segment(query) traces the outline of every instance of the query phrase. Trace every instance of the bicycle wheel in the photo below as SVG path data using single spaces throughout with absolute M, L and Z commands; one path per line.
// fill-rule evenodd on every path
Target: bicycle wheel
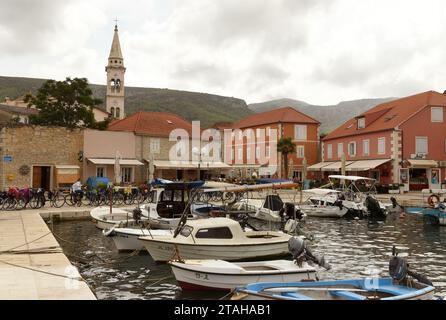
M 34 196 L 32 196 L 28 203 L 30 208 L 35 209 L 37 209 L 41 207 L 40 203 L 40 199 Z
M 24 198 L 21 197 L 15 201 L 15 204 L 14 209 L 19 210 L 23 210 L 26 206 L 26 202 Z
M 66 196 L 65 196 L 62 194 L 56 193 L 51 201 L 51 205 L 56 208 L 60 208 L 66 204 Z
M 4 202 L 2 207 L 2 211 L 3 210 L 9 211 L 14 209 L 15 205 L 15 199 L 13 198 L 7 198 Z
M 118 205 L 122 205 L 124 202 L 124 196 L 120 193 L 115 193 L 113 196 L 113 204 Z
M 74 206 L 76 202 L 75 203 L 75 199 L 74 195 L 70 194 L 68 195 L 67 195 L 65 199 L 66 199 L 66 204 L 68 204 L 70 206 Z

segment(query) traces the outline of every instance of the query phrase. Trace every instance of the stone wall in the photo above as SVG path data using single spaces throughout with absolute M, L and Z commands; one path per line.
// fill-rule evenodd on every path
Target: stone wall
M 51 168 L 51 188 L 56 187 L 56 165 L 68 165 L 80 167 L 79 173 L 82 175 L 82 165 L 78 160 L 79 151 L 83 150 L 83 131 L 79 129 L 71 130 L 65 128 L 55 127 L 22 126 L 13 128 L 2 128 L 0 139 L 1 150 L 0 173 L 0 189 L 6 189 L 10 186 L 16 186 L 21 188 L 33 186 L 33 166 L 46 166 Z M 12 162 L 4 162 L 4 155 L 11 156 Z

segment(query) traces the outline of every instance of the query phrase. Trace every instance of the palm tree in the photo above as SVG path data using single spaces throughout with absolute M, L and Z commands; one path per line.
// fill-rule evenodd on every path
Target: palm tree
M 296 147 L 292 140 L 292 138 L 288 137 L 289 138 L 281 137 L 277 144 L 277 151 L 282 153 L 284 157 L 284 167 L 285 177 L 287 176 L 288 172 L 288 155 L 293 153 L 296 152 Z M 284 174 L 281 175 L 284 176 Z

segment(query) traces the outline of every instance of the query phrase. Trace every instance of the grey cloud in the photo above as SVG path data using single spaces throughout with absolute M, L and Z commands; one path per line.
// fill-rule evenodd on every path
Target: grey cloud
M 60 13 L 70 1 L 48 0 L 2 0 L 0 3 L 0 38 L 3 34 L 2 42 L 8 44 L 3 47 L 2 51 L 11 54 L 34 54 L 47 46 L 51 40 L 51 33 L 57 31 L 60 20 Z

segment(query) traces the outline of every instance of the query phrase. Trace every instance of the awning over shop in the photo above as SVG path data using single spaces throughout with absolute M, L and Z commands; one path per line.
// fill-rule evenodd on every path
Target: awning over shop
M 165 160 L 154 160 L 154 165 L 156 169 L 179 169 L 177 170 L 186 169 L 197 169 L 197 165 L 191 162 L 179 162 L 181 163 Z M 150 163 L 150 162 L 151 161 L 147 160 L 146 161 Z
M 101 158 L 90 158 L 87 160 L 96 165 L 114 165 L 115 163 L 115 159 Z M 144 164 L 135 159 L 120 159 L 119 162 L 121 166 L 139 166 Z
M 58 185 L 65 184 L 72 184 L 80 178 L 80 167 L 76 165 L 55 165 L 56 173 L 56 182 Z
M 325 171 L 331 172 L 340 171 L 342 166 L 342 162 L 340 160 L 339 162 L 335 162 L 326 166 L 325 166 L 320 170 Z M 354 162 L 352 161 L 346 161 L 345 163 L 346 167 Z
M 390 159 L 377 159 L 375 160 L 362 160 L 356 161 L 352 163 L 346 167 L 346 171 L 366 171 L 374 169 L 392 160 Z
M 438 167 L 438 162 L 433 160 L 429 160 L 413 159 L 409 159 L 408 161 L 411 167 L 414 168 L 431 168 Z
M 322 162 L 318 163 L 308 167 L 307 170 L 310 171 L 319 171 L 323 168 L 329 165 L 334 164 L 334 162 Z
M 230 168 L 235 169 L 258 169 L 262 167 L 261 165 L 249 164 L 233 164 L 235 165 L 230 165 Z
M 190 161 L 188 162 L 180 162 L 164 160 L 154 160 L 154 166 L 158 169 L 198 169 L 198 163 Z M 228 165 L 222 162 L 201 162 L 200 165 L 200 169 L 204 170 L 217 169 L 231 169 L 231 166 Z M 146 161 L 150 163 L 150 160 L 146 160 Z

